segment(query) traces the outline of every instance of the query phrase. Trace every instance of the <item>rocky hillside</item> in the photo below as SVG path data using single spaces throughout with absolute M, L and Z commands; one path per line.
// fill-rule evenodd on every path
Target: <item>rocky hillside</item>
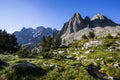
M 63 47 L 56 49 L 52 49 L 49 51 L 40 53 L 35 55 L 30 55 L 34 53 L 29 53 L 25 51 L 24 50 L 16 53 L 14 55 L 10 54 L 0 54 L 0 77 L 4 79 L 5 80 L 47 80 L 120 80 L 120 34 L 116 34 L 118 35 L 116 37 L 112 37 L 108 36 L 101 38 L 85 39 L 78 41 L 74 41 L 67 46 L 69 47 Z M 23 55 L 25 56 L 20 56 L 19 54 Z M 26 56 L 29 55 L 31 56 Z
M 75 13 L 71 19 L 67 22 L 65 23 L 61 31 L 62 39 L 67 41 L 68 42 L 72 42 L 74 40 L 81 40 L 82 35 L 86 35 L 87 36 L 89 32 L 94 32 L 95 34 L 95 36 L 104 36 L 110 33 L 110 34 L 114 36 L 115 35 L 120 32 L 120 28 L 119 24 L 118 24 L 107 18 L 107 17 L 100 14 L 95 15 L 94 17 L 90 19 L 87 15 L 84 19 L 83 19 L 79 13 Z
M 33 45 L 38 43 L 39 41 L 40 43 L 40 38 L 41 40 L 42 36 L 46 36 L 51 35 L 58 30 L 55 29 L 47 28 L 41 26 L 39 27 L 35 28 L 37 29 L 28 28 L 24 28 L 20 31 L 18 31 L 14 32 L 15 35 L 19 44 L 26 45 Z

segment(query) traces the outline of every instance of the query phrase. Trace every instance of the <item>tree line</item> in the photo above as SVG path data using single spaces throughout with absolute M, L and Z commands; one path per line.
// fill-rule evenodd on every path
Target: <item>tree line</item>
M 61 38 L 59 33 L 57 32 L 52 35 L 54 36 L 50 36 L 50 35 L 47 37 L 43 36 L 42 38 L 39 46 L 40 46 L 40 51 L 42 52 L 49 51 L 51 49 L 55 49 L 59 48 L 59 47 L 61 44 Z
M 10 34 L 8 33 L 4 30 L 2 30 L 4 31 L 0 30 L 0 53 L 4 52 L 13 53 L 17 51 L 20 47 L 17 42 L 17 40 L 14 34 Z

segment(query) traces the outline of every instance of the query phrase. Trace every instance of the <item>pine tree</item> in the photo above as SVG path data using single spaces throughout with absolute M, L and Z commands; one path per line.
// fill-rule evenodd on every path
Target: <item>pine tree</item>
M 17 39 L 16 41 L 15 35 L 11 34 L 9 34 L 4 30 L 5 31 L 0 30 L 0 52 L 7 52 L 12 53 L 17 51 L 20 47 L 19 45 L 18 47 Z
M 61 44 L 61 38 L 59 33 L 58 33 L 53 37 L 53 41 L 52 45 L 53 43 L 52 47 L 53 49 L 57 49 Z
M 52 44 L 52 40 L 53 40 L 51 36 L 49 35 L 46 40 L 47 40 L 47 48 L 50 49 L 51 49 Z
M 40 44 L 40 50 L 44 52 L 45 50 L 46 52 L 46 46 L 47 42 L 45 36 L 43 36 L 41 41 Z

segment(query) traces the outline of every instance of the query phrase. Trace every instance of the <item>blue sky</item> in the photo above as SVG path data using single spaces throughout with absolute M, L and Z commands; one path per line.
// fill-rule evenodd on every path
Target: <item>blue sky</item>
M 92 17 L 98 13 L 102 14 L 106 16 L 111 19 L 117 23 L 120 23 L 120 0 L 0 0 L 0 29 L 6 29 L 7 32 L 12 33 L 15 31 L 18 31 L 22 29 L 22 27 L 26 27 L 26 28 L 30 27 L 35 28 L 38 26 L 42 26 L 56 28 L 60 30 L 65 22 L 69 20 L 75 12 L 79 12 L 83 18 L 86 16 Z

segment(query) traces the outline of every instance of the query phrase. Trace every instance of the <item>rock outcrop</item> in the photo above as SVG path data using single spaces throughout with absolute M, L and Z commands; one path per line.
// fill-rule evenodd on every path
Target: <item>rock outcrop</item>
M 101 80 L 118 80 L 114 78 L 115 77 L 109 76 L 107 75 L 100 72 L 99 73 L 99 68 L 93 65 L 89 65 L 86 69 L 90 75 L 94 77 L 95 78 L 97 78 Z

